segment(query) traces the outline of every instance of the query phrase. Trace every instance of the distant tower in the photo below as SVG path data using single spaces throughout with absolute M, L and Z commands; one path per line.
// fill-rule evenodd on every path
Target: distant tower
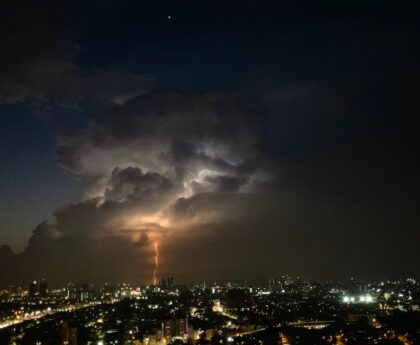
M 169 276 L 167 279 L 167 287 L 168 289 L 172 289 L 174 286 L 174 280 L 173 276 Z
M 48 286 L 46 281 L 44 280 L 42 280 L 39 285 L 39 295 L 42 299 L 43 298 L 47 297 L 47 288 Z
M 39 285 L 37 281 L 34 281 L 30 284 L 29 289 L 29 297 L 33 298 L 37 296 L 38 296 L 39 292 Z
M 164 289 L 172 289 L 174 286 L 174 280 L 173 276 L 169 276 L 165 279 L 166 278 L 161 278 L 160 285 L 161 288 Z

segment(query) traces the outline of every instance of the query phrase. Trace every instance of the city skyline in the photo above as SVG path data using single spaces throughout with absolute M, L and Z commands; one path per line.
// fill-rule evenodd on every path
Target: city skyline
M 202 283 L 187 287 L 176 282 L 173 277 L 167 277 L 157 286 L 139 286 L 127 284 L 110 285 L 70 284 L 55 288 L 48 288 L 47 282 L 32 282 L 27 289 L 14 286 L 0 290 L 0 341 L 5 344 L 116 345 L 121 343 L 126 345 L 205 344 L 292 345 L 321 344 L 400 344 L 411 345 L 416 344 L 419 338 L 418 322 L 420 318 L 420 284 L 411 278 L 394 281 L 378 281 L 362 282 L 351 279 L 339 282 L 316 282 L 286 275 L 267 281 L 268 285 L 257 285 L 246 283 Z
M 418 217 L 420 176 L 416 163 L 420 135 L 415 121 L 419 113 L 419 7 L 411 4 L 384 4 L 378 1 L 353 3 L 248 1 L 221 5 L 210 1 L 180 3 L 165 1 L 154 3 L 123 1 L 64 1 L 61 5 L 49 0 L 38 3 L 22 0 L 5 1 L 0 12 L 2 54 L 0 58 L 0 257 L 0 287 L 45 278 L 53 287 L 72 282 L 158 284 L 161 278 L 171 276 L 182 282 L 239 280 L 260 281 L 287 273 L 315 280 L 420 278 L 420 238 Z

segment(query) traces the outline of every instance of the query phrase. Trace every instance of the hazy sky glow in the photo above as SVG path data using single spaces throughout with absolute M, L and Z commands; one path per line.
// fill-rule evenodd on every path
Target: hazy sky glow
M 0 245 L 1 285 L 46 277 L 53 285 L 71 280 L 100 282 L 113 281 L 151 282 L 155 268 L 155 242 L 159 247 L 159 276 L 170 274 L 188 282 L 204 279 L 262 279 L 285 273 L 318 278 L 403 276 L 419 274 L 418 190 L 420 185 L 416 165 L 418 133 L 413 121 L 419 112 L 418 9 L 401 6 L 397 8 L 353 3 L 334 6 L 310 2 L 303 6 L 248 1 L 240 5 L 220 6 L 211 2 L 176 5 L 172 2 L 143 5 L 132 2 L 55 2 L 6 1 L 0 14 L 2 51 L 0 58 L 0 131 L 2 166 L 0 173 Z

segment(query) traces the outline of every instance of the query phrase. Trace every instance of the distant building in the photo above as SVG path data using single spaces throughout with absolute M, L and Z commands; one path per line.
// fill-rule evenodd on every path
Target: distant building
M 161 323 L 161 333 L 163 338 L 170 339 L 173 335 L 173 320 L 167 320 Z
M 82 284 L 82 285 L 78 283 L 76 284 L 70 283 L 67 285 L 66 294 L 66 298 L 74 301 L 78 301 L 83 302 L 92 300 L 99 297 L 99 291 L 95 290 L 93 286 L 88 284 Z
M 39 295 L 42 299 L 43 298 L 47 297 L 48 287 L 47 282 L 44 280 L 42 280 L 39 285 Z
M 289 286 L 290 286 L 294 284 L 294 281 L 290 275 L 282 275 L 281 277 L 277 278 L 273 278 L 269 279 L 268 283 L 269 289 L 274 290 L 282 290 Z M 299 277 L 297 281 L 301 283 L 301 279 Z
M 164 339 L 168 340 L 174 337 L 188 338 L 188 335 L 190 330 L 188 324 L 188 320 L 185 318 L 178 318 L 176 319 L 166 320 L 161 323 L 161 328 L 156 330 L 156 333 L 158 340 Z
M 78 343 L 77 338 L 78 340 L 77 332 L 77 328 L 75 327 L 70 327 L 68 321 L 62 321 L 60 325 L 59 332 L 59 345 L 77 345 Z
M 173 276 L 168 276 L 167 281 L 167 287 L 168 289 L 172 289 L 174 286 L 174 280 Z
M 168 276 L 166 279 L 164 278 L 161 279 L 160 283 L 160 287 L 163 289 L 170 289 L 174 288 L 174 280 L 173 276 Z
M 226 298 L 226 305 L 229 310 L 236 311 L 243 309 L 247 304 L 248 297 L 247 290 L 245 289 L 231 289 L 227 291 Z
M 29 297 L 33 298 L 37 296 L 39 292 L 39 286 L 37 281 L 33 281 L 30 285 L 29 288 Z
M 187 319 L 181 318 L 183 319 L 175 319 L 175 327 L 174 332 L 175 336 L 183 337 L 183 338 L 187 336 L 188 334 L 188 323 Z
M 279 279 L 283 286 L 288 286 L 293 285 L 294 282 L 291 276 L 289 275 L 284 275 L 279 278 L 281 279 Z
M 38 297 L 44 298 L 47 297 L 47 283 L 45 280 L 41 280 L 40 282 L 36 281 L 33 281 L 29 286 L 29 297 L 33 298 Z

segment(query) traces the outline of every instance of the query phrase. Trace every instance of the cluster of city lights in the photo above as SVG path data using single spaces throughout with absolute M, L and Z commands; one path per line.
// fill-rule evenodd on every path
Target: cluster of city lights
M 368 294 L 364 295 L 356 296 L 351 296 L 347 295 L 343 296 L 343 300 L 342 298 L 343 303 L 370 303 L 374 302 L 374 300 L 372 296 Z

